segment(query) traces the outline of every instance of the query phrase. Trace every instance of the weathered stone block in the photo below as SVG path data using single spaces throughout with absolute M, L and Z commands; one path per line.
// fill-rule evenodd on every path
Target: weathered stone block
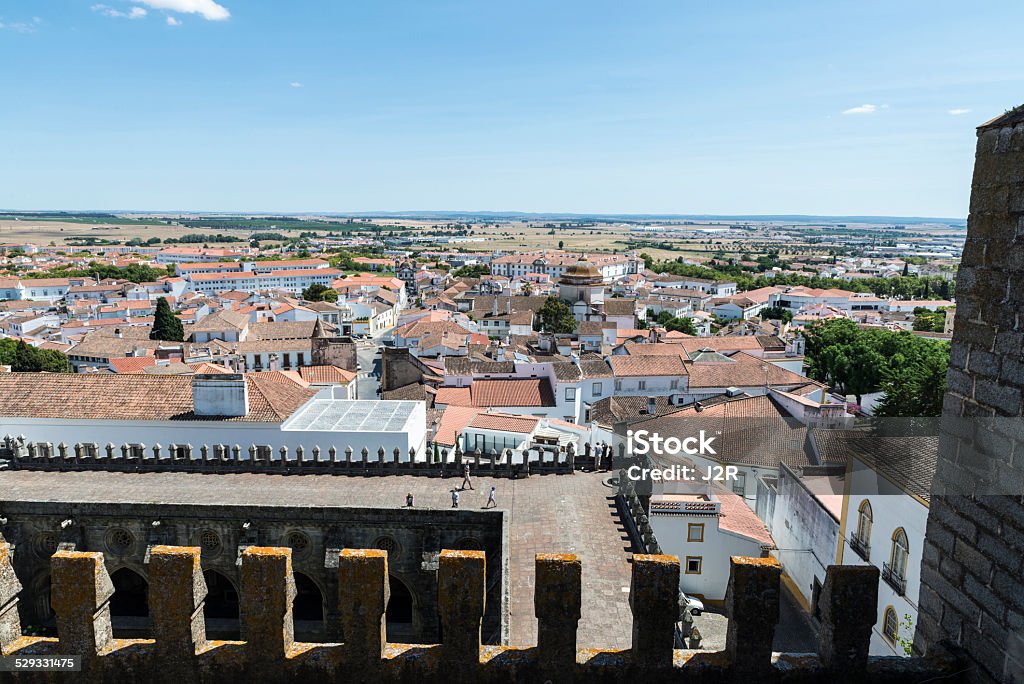
M 535 561 L 535 591 L 534 596 L 535 614 L 538 620 L 538 653 L 542 668 L 551 672 L 565 671 L 575 665 L 577 644 L 577 630 L 582 608 L 582 564 L 574 554 L 537 554 Z
M 640 668 L 664 668 L 671 666 L 674 643 L 674 626 L 679 617 L 679 588 L 680 562 L 676 556 L 660 555 L 634 554 L 630 591 L 630 605 L 633 614 L 632 651 L 634 661 Z
M 774 631 L 779 619 L 780 586 L 781 566 L 775 558 L 754 558 L 732 557 L 730 578 L 726 596 L 726 612 L 729 619 L 725 652 L 736 671 L 753 673 L 765 671 L 770 666 Z
M 292 568 L 292 551 L 288 548 L 253 547 L 248 548 L 242 553 L 241 576 L 241 604 L 246 636 L 246 657 L 252 667 L 258 668 L 268 663 L 281 663 L 294 645 L 294 629 L 292 607 L 296 592 Z
M 173 674 L 185 677 L 194 676 L 195 654 L 206 646 L 205 624 L 203 610 L 207 589 L 200 563 L 201 548 L 197 547 L 156 546 L 150 551 L 149 574 L 149 602 L 158 657 L 164 658 Z
M 818 651 L 822 664 L 833 672 L 833 676 L 846 679 L 862 679 L 866 669 L 872 629 L 876 621 L 878 583 L 880 574 L 877 567 L 870 565 L 857 566 L 831 566 L 827 568 L 824 586 L 817 604 L 820 610 L 821 630 L 819 634 Z
M 478 664 L 481 641 L 481 622 L 485 605 L 485 575 L 486 561 L 484 552 L 443 550 L 439 558 L 438 581 L 438 609 L 442 627 L 442 655 L 447 665 L 455 667 L 456 672 L 467 672 L 467 666 Z
M 105 566 L 102 553 L 58 551 L 51 558 L 51 605 L 56 614 L 60 654 L 80 654 L 89 661 L 107 648 L 113 639 L 111 626 L 109 601 L 115 590 Z
M 390 597 L 387 551 L 381 550 L 367 550 L 343 549 L 340 553 L 338 568 L 339 606 L 341 613 L 347 655 L 353 661 L 374 667 L 378 666 L 386 641 L 386 607 Z

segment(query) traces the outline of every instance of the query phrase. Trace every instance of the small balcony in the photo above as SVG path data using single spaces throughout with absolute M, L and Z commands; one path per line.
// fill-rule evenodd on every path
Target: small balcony
M 870 555 L 870 546 L 866 541 L 861 539 L 854 534 L 851 534 L 849 541 L 849 545 L 852 550 L 865 561 L 869 561 Z
M 881 575 L 883 580 L 888 584 L 901 596 L 905 595 L 906 583 L 905 578 L 901 576 L 887 563 L 883 563 L 882 571 Z

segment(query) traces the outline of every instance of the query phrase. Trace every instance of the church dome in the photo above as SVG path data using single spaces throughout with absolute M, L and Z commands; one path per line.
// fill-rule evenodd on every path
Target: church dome
M 569 284 L 596 284 L 602 282 L 603 277 L 596 267 L 584 258 L 582 258 L 566 270 L 560 281 Z

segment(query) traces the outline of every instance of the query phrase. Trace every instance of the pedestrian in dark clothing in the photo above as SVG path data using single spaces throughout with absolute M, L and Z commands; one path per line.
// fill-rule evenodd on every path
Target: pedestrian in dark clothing
M 410 508 L 414 506 L 414 498 L 412 493 L 408 493 L 406 497 L 406 507 Z

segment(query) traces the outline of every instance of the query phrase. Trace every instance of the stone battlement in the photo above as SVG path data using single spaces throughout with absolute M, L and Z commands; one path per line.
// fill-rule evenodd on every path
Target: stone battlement
M 395 474 L 443 477 L 462 476 L 463 465 L 470 465 L 473 474 L 495 477 L 524 477 L 533 474 L 563 474 L 597 466 L 588 443 L 583 454 L 576 454 L 572 446 L 563 454 L 537 449 L 516 453 L 511 450 L 480 452 L 429 448 L 422 454 L 411 448 L 407 454 L 398 449 L 337 447 L 304 449 L 301 445 L 293 449 L 282 447 L 277 451 L 254 444 L 242 445 L 203 444 L 196 447 L 190 444 L 159 445 L 129 444 L 59 444 L 27 442 L 23 437 L 7 435 L 0 442 L 0 467 L 27 470 L 101 470 L 125 472 L 167 471 L 220 473 L 265 472 L 294 474 L 309 473 L 367 476 Z
M 381 550 L 342 549 L 338 555 L 338 581 L 343 641 L 335 644 L 301 643 L 294 641 L 292 603 L 296 593 L 290 548 L 250 547 L 241 556 L 241 610 L 244 641 L 211 641 L 205 636 L 204 603 L 207 592 L 197 547 L 156 546 L 151 550 L 149 597 L 152 620 L 152 639 L 114 639 L 109 606 L 115 591 L 101 553 L 58 551 L 50 558 L 58 638 L 23 636 L 17 605 L 21 585 L 14 573 L 8 545 L 0 545 L 0 646 L 4 655 L 82 655 L 82 672 L 76 675 L 40 673 L 0 674 L 0 681 L 208 682 L 361 681 L 416 682 L 631 681 L 640 676 L 652 682 L 839 681 L 915 682 L 940 677 L 955 682 L 956 663 L 948 654 L 909 659 L 868 657 L 879 570 L 870 566 L 830 566 L 820 603 L 822 628 L 817 654 L 775 654 L 770 649 L 779 612 L 780 568 L 776 560 L 733 557 L 726 609 L 730 620 L 725 651 L 715 653 L 674 650 L 680 566 L 676 556 L 634 555 L 630 593 L 633 616 L 631 650 L 599 651 L 580 647 L 577 625 L 581 615 L 582 565 L 577 556 L 538 554 L 535 560 L 535 614 L 538 624 L 538 645 L 525 649 L 481 645 L 481 622 L 485 607 L 485 553 L 478 551 L 442 551 L 437 574 L 441 643 L 426 645 L 388 643 L 384 617 L 389 598 L 388 553 Z

